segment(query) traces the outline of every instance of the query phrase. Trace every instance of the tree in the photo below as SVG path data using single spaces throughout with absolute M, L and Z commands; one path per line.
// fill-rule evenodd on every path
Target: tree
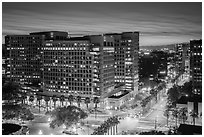
M 5 84 L 2 88 L 2 98 L 3 100 L 18 101 L 18 100 L 20 96 L 20 90 L 19 92 L 20 87 L 17 83 L 11 82 L 9 82 Z
M 177 126 L 177 121 L 179 112 L 178 108 L 174 108 L 172 111 L 172 114 L 174 118 L 175 116 L 176 128 Z
M 80 96 L 77 96 L 76 100 L 79 108 L 80 108 L 81 98 Z
M 48 102 L 50 101 L 50 97 L 46 96 L 45 95 L 44 99 L 46 103 L 47 113 L 48 111 Z
M 114 116 L 110 118 L 110 122 L 111 132 L 112 134 L 116 132 L 117 133 L 117 126 L 120 122 L 119 123 L 118 117 Z M 116 126 L 116 131 L 115 130 L 114 126 L 115 128 Z
M 195 125 L 195 119 L 198 118 L 198 115 L 196 111 L 194 110 L 193 110 L 189 113 L 193 120 L 193 125 Z
M 141 135 L 164 135 L 166 134 L 161 131 L 152 130 L 154 131 L 142 132 L 138 134 Z
M 50 124 L 51 129 L 52 128 L 59 127 L 63 125 L 67 126 L 66 127 L 66 129 L 73 125 L 78 123 L 81 119 L 85 119 L 88 115 L 82 110 L 79 108 L 75 106 L 68 106 L 66 107 L 59 107 L 55 109 L 50 113 L 52 118 L 53 118 L 53 119 Z
M 37 99 L 39 108 L 39 112 L 40 114 L 40 110 L 42 97 L 41 95 L 37 95 Z
M 24 103 L 25 105 L 25 99 L 26 101 L 27 97 L 26 93 L 20 93 L 20 97 L 23 105 Z
M 188 111 L 187 108 L 181 108 L 179 112 L 179 116 L 181 117 L 183 124 L 185 124 L 185 122 L 187 119 L 187 115 Z
M 184 84 L 181 88 L 181 92 L 182 92 L 189 96 L 193 95 L 192 90 L 192 81 L 191 81 L 184 83 Z
M 115 125 L 116 127 L 116 135 L 117 133 L 117 126 L 119 123 L 118 117 L 114 117 L 116 116 L 108 118 L 105 122 L 104 120 L 104 124 L 103 122 L 98 128 L 94 129 L 94 133 L 93 131 L 92 135 L 103 135 L 108 132 L 108 134 L 110 129 L 111 131 L 112 136 L 113 134 L 113 130 L 112 129 Z
M 53 95 L 52 99 L 54 104 L 54 108 L 56 108 L 56 101 L 58 100 L 56 96 L 57 95 Z
M 88 106 L 90 102 L 90 98 L 88 97 L 85 98 L 85 103 L 87 107 L 87 111 L 88 110 Z
M 174 106 L 175 106 L 175 104 L 179 97 L 180 96 L 179 91 L 180 90 L 179 87 L 175 86 L 173 88 L 169 89 L 168 94 L 168 100 L 171 101 Z
M 65 97 L 66 96 L 62 95 L 60 97 L 61 106 L 64 106 Z
M 95 107 L 95 119 L 97 116 L 96 112 L 97 106 L 97 105 L 100 101 L 98 97 L 94 97 L 94 100 L 93 101 L 95 105 L 94 109 Z
M 167 108 L 164 113 L 164 114 L 167 118 L 167 128 L 168 126 L 168 122 L 170 114 L 171 109 L 167 107 Z
M 72 103 L 74 100 L 74 99 L 73 95 L 69 95 L 68 98 L 69 103 L 70 101 L 70 105 L 72 105 Z
M 2 108 L 2 118 L 5 119 L 13 119 L 15 118 L 23 120 L 32 120 L 34 119 L 34 115 L 31 113 L 29 109 L 24 106 L 20 105 L 16 104 L 18 105 L 3 105 Z

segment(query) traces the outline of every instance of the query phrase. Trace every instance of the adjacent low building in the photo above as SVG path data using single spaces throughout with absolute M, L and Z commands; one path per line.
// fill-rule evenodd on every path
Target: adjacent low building
M 190 97 L 182 96 L 177 102 L 176 106 L 178 107 L 176 108 L 187 108 L 187 112 L 188 110 L 187 114 L 188 118 L 187 121 L 191 123 L 192 123 L 192 119 L 191 115 L 190 115 L 193 110 L 197 115 L 198 116 L 195 121 L 195 125 L 202 125 L 202 97 L 198 96 Z

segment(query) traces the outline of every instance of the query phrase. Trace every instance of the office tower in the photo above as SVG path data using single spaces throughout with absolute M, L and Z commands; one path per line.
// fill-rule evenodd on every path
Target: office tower
M 114 38 L 110 36 L 96 35 L 97 36 L 91 35 L 93 36 L 86 36 L 88 37 L 91 43 L 90 50 L 90 52 L 93 56 L 93 72 L 94 72 L 93 76 L 94 94 L 95 95 L 101 97 L 99 96 L 104 96 L 109 93 L 113 90 L 115 84 L 114 79 Z
M 189 72 L 189 60 L 190 62 L 189 57 L 190 56 L 189 53 L 190 46 L 189 48 L 189 43 L 183 43 L 179 44 L 176 44 L 175 47 L 175 51 L 176 53 L 175 58 L 176 68 L 177 74 L 182 74 L 186 72 Z
M 114 57 L 113 59 L 114 47 L 113 48 L 114 39 L 107 36 L 98 35 L 96 36 L 90 36 L 70 38 L 65 41 L 46 41 L 43 48 L 43 54 L 42 58 L 43 62 L 43 85 L 45 91 L 52 92 L 53 94 L 57 93 L 66 93 L 71 94 L 75 96 L 78 95 L 84 97 L 90 97 L 97 96 L 99 97 L 111 91 L 114 87 Z
M 202 95 L 202 40 L 193 40 L 191 41 L 190 42 L 190 65 L 192 80 L 193 88 L 192 90 L 195 95 Z
M 85 97 L 92 97 L 93 95 L 93 82 L 92 67 L 93 65 L 92 56 L 89 52 L 89 47 L 90 43 L 89 40 L 82 40 L 84 39 L 78 40 L 70 39 L 66 41 L 46 41 L 43 48 L 42 53 L 42 58 L 43 66 L 42 64 L 43 72 L 42 82 L 43 84 L 43 92 L 48 93 L 54 95 L 69 95 Z
M 167 53 L 161 50 L 160 51 L 156 50 L 154 51 L 153 52 L 152 50 L 151 55 L 153 59 L 153 63 L 155 68 L 151 68 L 154 69 L 156 69 L 156 77 L 161 80 L 164 80 L 166 78 L 167 74 L 167 61 L 168 63 L 167 58 Z
M 5 44 L 2 44 L 2 79 L 4 83 L 7 79 L 7 76 L 9 73 L 8 69 L 7 71 L 8 59 L 8 51 L 5 46 Z
M 5 37 L 5 42 L 7 49 L 9 52 L 9 59 L 8 66 L 10 73 L 10 75 L 8 76 L 10 80 L 21 84 L 26 84 L 39 83 L 40 81 L 41 72 L 40 71 L 40 52 L 42 45 L 43 40 L 44 42 L 44 37 L 39 35 L 31 35 L 33 36 L 27 35 L 9 35 Z
M 10 73 L 8 76 L 10 80 L 24 85 L 33 85 L 37 86 L 41 82 L 41 78 L 42 74 L 41 69 L 42 62 L 41 61 L 41 51 L 42 45 L 45 40 L 59 40 L 63 38 L 68 37 L 68 33 L 66 32 L 51 31 L 49 32 L 42 32 L 30 33 L 30 35 L 7 35 L 5 38 L 5 44 L 7 49 L 9 53 L 8 64 L 8 68 Z
M 133 94 L 131 95 L 136 95 L 138 92 L 138 83 L 139 79 L 138 72 L 139 50 L 139 32 L 122 32 L 124 33 L 119 33 L 105 34 L 105 35 L 114 37 L 115 41 L 114 47 L 115 47 L 114 59 L 115 61 L 115 82 L 124 83 L 125 83 L 125 86 L 126 90 L 131 91 L 132 91 Z

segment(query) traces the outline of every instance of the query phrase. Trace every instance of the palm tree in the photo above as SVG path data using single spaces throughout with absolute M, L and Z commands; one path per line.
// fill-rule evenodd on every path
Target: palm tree
M 20 93 L 20 98 L 22 102 L 20 103 L 25 104 L 25 99 L 26 101 L 27 95 L 24 93 Z
M 90 102 L 90 98 L 88 97 L 85 98 L 85 103 L 87 107 L 87 111 L 88 109 L 88 105 Z
M 95 109 L 95 119 L 97 117 L 96 113 L 97 105 L 100 101 L 98 97 L 94 97 L 93 103 L 94 101 L 95 107 L 94 106 Z
M 44 99 L 46 103 L 47 113 L 48 111 L 48 102 L 50 101 L 50 97 L 46 96 L 45 95 Z
M 198 115 L 196 111 L 194 110 L 193 109 L 190 113 L 191 118 L 192 116 L 193 121 L 193 125 L 195 125 L 195 119 L 198 118 Z
M 177 120 L 179 112 L 178 108 L 174 108 L 176 109 L 173 109 L 172 114 L 174 118 L 175 116 L 176 128 L 177 126 Z
M 179 112 L 180 117 L 182 118 L 183 124 L 185 124 L 185 122 L 187 119 L 187 115 L 188 111 L 187 108 L 181 108 Z
M 70 105 L 72 105 L 72 103 L 74 100 L 74 99 L 73 95 L 69 95 L 68 98 L 69 103 L 70 101 Z
M 116 133 L 117 135 L 118 128 L 117 127 L 120 122 L 118 119 L 118 117 L 114 116 L 113 119 L 113 124 L 116 128 L 115 134 Z M 114 129 L 115 129 L 115 128 L 114 127 Z
M 58 100 L 56 96 L 57 95 L 53 95 L 52 99 L 54 104 L 54 108 L 56 108 L 56 101 Z
M 81 98 L 80 96 L 77 96 L 76 100 L 79 108 L 80 108 Z
M 61 106 L 64 106 L 65 97 L 66 96 L 62 95 L 60 97 Z
M 29 102 L 33 103 L 34 99 L 34 96 L 32 94 L 29 98 Z
M 167 118 L 167 128 L 168 126 L 168 122 L 170 114 L 170 108 L 168 108 L 165 110 L 165 114 Z
M 40 108 L 42 97 L 41 95 L 37 95 L 37 99 L 39 108 L 39 114 L 40 112 Z

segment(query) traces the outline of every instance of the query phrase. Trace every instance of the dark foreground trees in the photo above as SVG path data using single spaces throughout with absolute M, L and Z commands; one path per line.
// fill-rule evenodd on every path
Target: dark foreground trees
M 34 115 L 31 113 L 29 109 L 24 106 L 20 105 L 16 104 L 18 105 L 3 105 L 2 108 L 2 118 L 5 119 L 14 119 L 14 118 L 23 120 L 24 121 L 28 120 L 32 120 L 34 119 Z
M 152 130 L 153 131 L 146 132 L 142 132 L 138 134 L 140 135 L 164 135 L 166 134 L 161 131 Z
M 98 128 L 94 129 L 94 133 L 93 131 L 92 135 L 103 135 L 107 133 L 108 133 L 108 135 L 110 130 L 111 132 L 110 134 L 112 135 L 117 134 L 118 130 L 117 132 L 117 126 L 120 122 L 119 123 L 118 117 L 114 116 L 109 118 L 105 121 L 105 122 L 101 124 Z
M 69 106 L 65 107 L 59 107 L 52 111 L 50 114 L 53 119 L 50 124 L 50 127 L 53 128 L 58 127 L 64 125 L 65 125 L 67 129 L 68 128 L 72 126 L 73 125 L 77 124 L 81 119 L 85 119 L 88 115 L 82 110 L 79 108 L 75 106 Z
M 20 97 L 20 90 L 19 92 L 20 87 L 17 83 L 11 82 L 7 82 L 9 83 L 4 84 L 2 88 L 2 99 L 5 100 L 9 100 L 18 101 Z

